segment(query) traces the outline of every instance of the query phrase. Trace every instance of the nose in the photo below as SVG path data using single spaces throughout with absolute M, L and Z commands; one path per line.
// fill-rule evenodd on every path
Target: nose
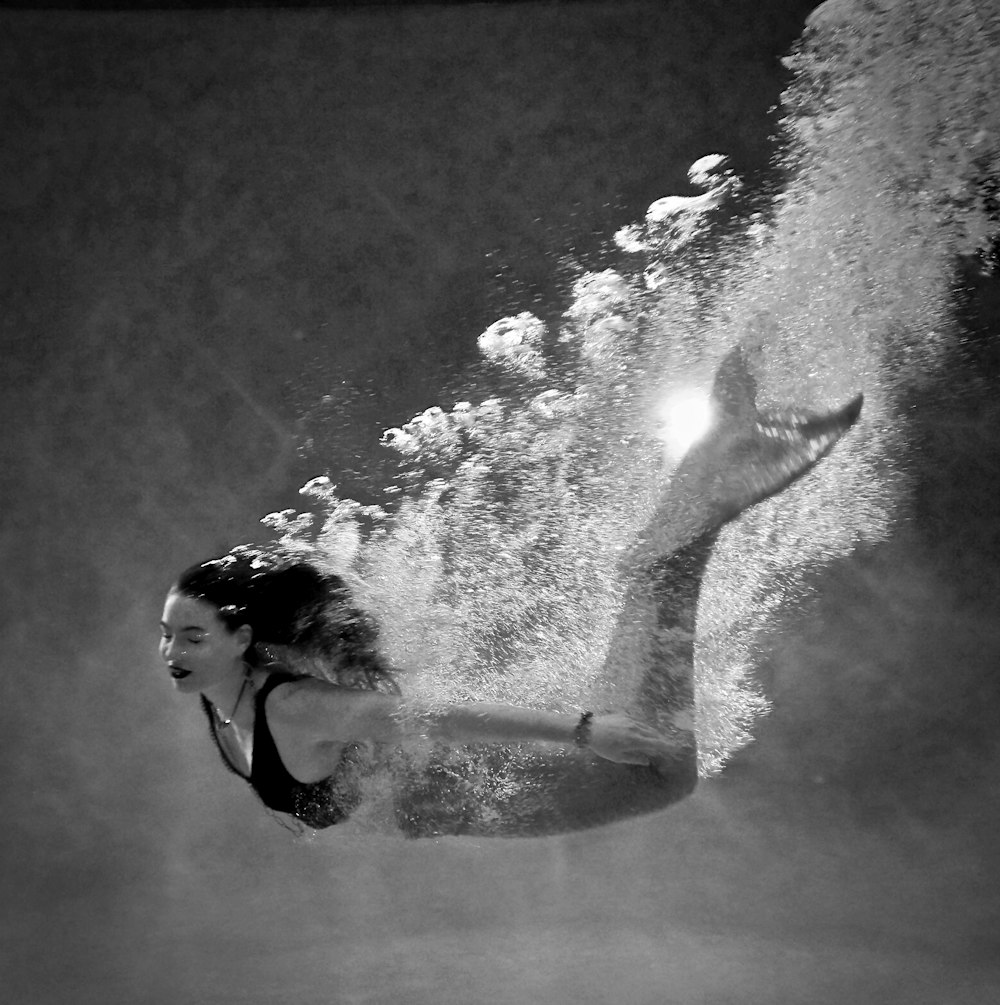
M 175 661 L 182 652 L 178 643 L 174 638 L 169 640 L 163 639 L 160 645 L 160 653 L 163 660 L 168 663 Z

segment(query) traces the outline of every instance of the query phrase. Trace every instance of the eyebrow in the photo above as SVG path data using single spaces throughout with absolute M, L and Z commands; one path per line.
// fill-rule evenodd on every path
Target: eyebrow
M 204 627 L 196 625 L 191 625 L 178 629 L 178 632 L 200 632 L 206 634 L 208 633 L 208 629 Z M 160 621 L 160 625 L 161 629 L 169 629 L 170 627 L 166 622 Z

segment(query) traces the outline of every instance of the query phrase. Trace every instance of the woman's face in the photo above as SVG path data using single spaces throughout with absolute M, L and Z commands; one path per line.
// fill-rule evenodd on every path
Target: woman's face
M 234 673 L 242 675 L 244 671 L 243 658 L 251 639 L 251 629 L 245 625 L 231 632 L 213 605 L 172 591 L 167 595 L 161 623 L 160 655 L 167 664 L 178 692 L 200 692 L 230 681 Z

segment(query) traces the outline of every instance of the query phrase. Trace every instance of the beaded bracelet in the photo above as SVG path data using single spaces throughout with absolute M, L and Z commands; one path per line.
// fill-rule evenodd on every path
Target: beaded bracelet
M 574 741 L 577 747 L 586 747 L 589 745 L 592 725 L 593 712 L 587 711 L 582 714 L 574 730 Z

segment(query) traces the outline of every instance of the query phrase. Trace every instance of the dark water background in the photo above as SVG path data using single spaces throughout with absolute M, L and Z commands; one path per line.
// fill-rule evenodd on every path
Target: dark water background
M 684 190 L 685 167 L 701 154 L 723 149 L 750 178 L 765 170 L 784 71 L 777 59 L 800 33 L 808 3 L 683 2 L 418 8 L 356 11 L 4 15 L 0 21 L 2 104 L 2 590 L 2 979 L 9 1002 L 758 1002 L 987 1003 L 998 997 L 998 808 L 997 429 L 994 283 L 964 278 L 971 336 L 935 389 L 912 402 L 913 515 L 890 540 L 815 572 L 813 598 L 781 619 L 760 674 L 774 708 L 751 748 L 687 802 L 660 816 L 596 832 L 549 840 L 403 842 L 346 834 L 296 841 L 216 762 L 195 709 L 175 699 L 155 660 L 155 629 L 162 592 L 180 567 L 255 536 L 260 514 L 294 504 L 297 485 L 326 467 L 355 495 L 379 484 L 378 432 L 447 397 L 484 326 L 515 309 L 556 316 L 573 263 L 599 264 L 603 240 L 661 195 Z

